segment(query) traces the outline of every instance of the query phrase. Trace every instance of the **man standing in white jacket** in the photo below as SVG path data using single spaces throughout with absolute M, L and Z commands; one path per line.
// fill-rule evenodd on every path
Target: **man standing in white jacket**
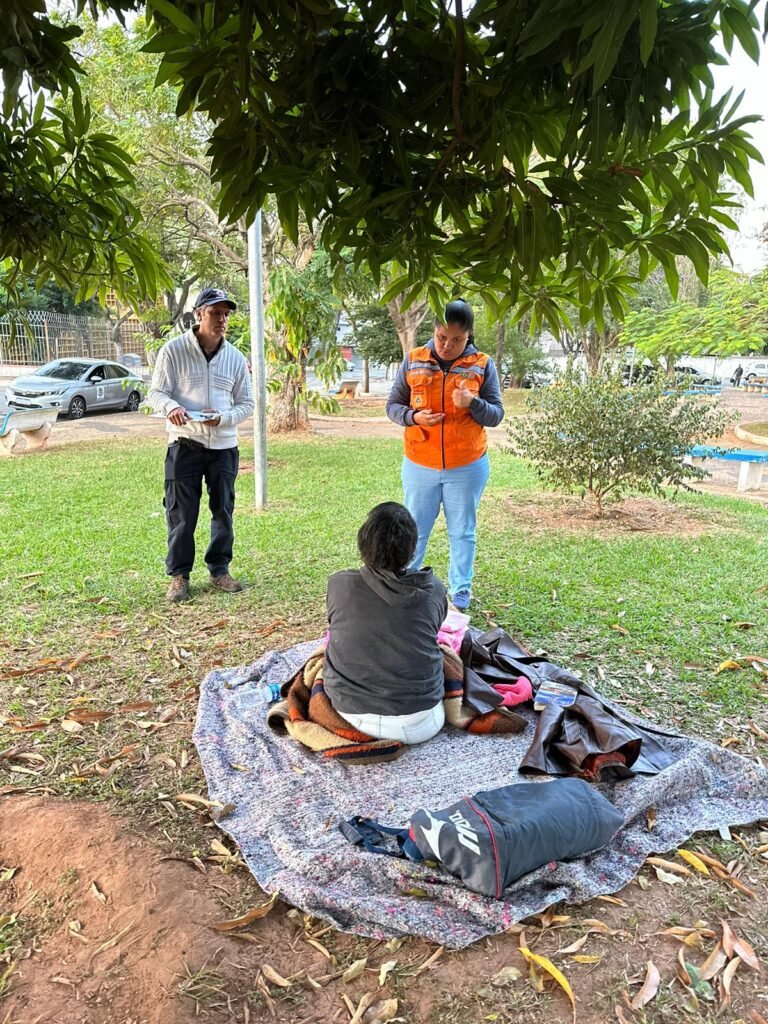
M 156 411 L 165 414 L 169 445 L 165 461 L 165 504 L 168 528 L 168 550 L 165 569 L 171 580 L 167 595 L 172 603 L 189 599 L 189 578 L 195 558 L 194 536 L 198 518 L 203 479 L 206 484 L 212 518 L 210 543 L 204 555 L 213 586 L 228 593 L 240 592 L 243 586 L 229 574 L 234 537 L 232 520 L 238 467 L 237 425 L 253 413 L 254 403 L 246 358 L 225 339 L 229 317 L 236 305 L 224 290 L 207 287 L 198 294 L 193 311 L 197 322 L 191 329 L 166 343 L 159 351 L 147 400 Z

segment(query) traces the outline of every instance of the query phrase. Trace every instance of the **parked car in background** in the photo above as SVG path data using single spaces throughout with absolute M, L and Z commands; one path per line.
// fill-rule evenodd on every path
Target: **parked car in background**
M 710 385 L 719 385 L 723 383 L 721 379 L 704 373 L 689 365 L 676 365 L 674 371 L 677 382 L 681 384 Z
M 144 395 L 144 382 L 125 366 L 111 361 L 87 359 L 59 359 L 42 366 L 32 374 L 14 379 L 7 390 L 8 407 L 12 409 L 60 409 L 62 414 L 78 420 L 89 410 L 120 409 L 136 412 Z
M 538 371 L 527 371 L 523 377 L 520 386 L 525 389 L 545 387 L 552 383 L 553 378 L 551 373 Z M 509 389 L 512 385 L 512 376 L 508 373 L 501 376 L 501 381 L 503 389 Z
M 760 379 L 768 379 L 768 362 L 756 362 L 751 369 L 744 374 L 743 380 L 748 381 L 752 381 L 757 378 Z
M 650 364 L 640 363 L 632 364 L 625 364 L 622 369 L 622 378 L 625 385 L 632 383 L 642 383 L 654 379 L 661 370 L 659 366 Z

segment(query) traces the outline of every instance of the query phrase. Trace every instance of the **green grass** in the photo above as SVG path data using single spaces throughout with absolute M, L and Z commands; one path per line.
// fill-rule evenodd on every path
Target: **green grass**
M 629 687 L 653 707 L 680 700 L 694 720 L 730 710 L 760 713 L 766 700 L 756 672 L 713 673 L 728 657 L 768 653 L 765 594 L 768 512 L 755 503 L 691 495 L 678 499 L 684 510 L 701 519 L 705 532 L 694 537 L 593 530 L 536 529 L 503 507 L 507 496 L 520 499 L 539 489 L 531 471 L 510 456 L 494 451 L 491 482 L 482 503 L 476 580 L 477 622 L 494 621 L 566 664 L 575 653 L 591 655 L 578 662 L 586 670 L 605 669 L 601 689 L 616 692 Z M 69 448 L 3 464 L 4 488 L 0 501 L 4 629 L 8 637 L 25 637 L 50 655 L 81 647 L 90 634 L 118 615 L 148 625 L 163 617 L 165 530 L 162 508 L 162 445 L 154 443 Z M 237 608 L 237 614 L 254 627 L 279 617 L 312 635 L 322 623 L 325 585 L 330 572 L 357 563 L 355 535 L 364 515 L 375 502 L 400 496 L 400 442 L 302 440 L 270 444 L 269 511 L 262 515 L 252 510 L 253 476 L 239 476 L 234 571 L 251 585 L 235 606 L 227 595 L 199 594 L 196 607 L 213 618 Z M 430 543 L 429 560 L 444 577 L 447 567 L 447 537 L 441 520 Z M 198 563 L 192 584 L 205 585 L 204 552 L 208 519 L 203 511 L 198 532 Z M 49 697 L 66 701 L 66 680 L 50 679 Z M 145 659 L 150 670 L 156 661 L 150 648 Z M 735 623 L 754 622 L 756 628 L 741 630 Z
M 341 418 L 363 418 L 386 417 L 385 407 L 386 401 L 383 397 L 379 400 L 368 399 L 363 401 L 353 400 L 345 400 L 339 403 L 338 410 L 332 414 Z M 527 413 L 527 399 L 531 394 L 531 390 L 517 389 L 506 389 L 503 393 L 502 398 L 506 416 L 517 416 Z
M 253 511 L 253 476 L 247 471 L 239 477 L 234 571 L 248 586 L 236 597 L 208 590 L 202 558 L 209 518 L 202 509 L 191 603 L 170 607 L 164 600 L 165 525 L 161 502 L 164 444 L 150 441 L 75 446 L 3 462 L 0 501 L 0 583 L 3 599 L 0 659 L 0 785 L 102 802 L 129 818 L 131 834 L 146 834 L 158 850 L 187 858 L 207 856 L 214 833 L 207 815 L 177 803 L 173 794 L 207 792 L 191 739 L 199 683 L 213 667 L 249 663 L 270 647 L 281 647 L 322 633 L 326 577 L 339 568 L 358 564 L 354 536 L 371 505 L 400 496 L 401 441 L 301 439 L 270 443 L 268 513 Z M 491 482 L 481 504 L 474 624 L 499 623 L 534 649 L 545 648 L 553 659 L 584 673 L 606 695 L 630 701 L 632 709 L 716 741 L 738 738 L 746 755 L 768 757 L 768 744 L 748 729 L 750 721 L 768 733 L 766 678 L 749 667 L 715 674 L 721 661 L 746 654 L 768 655 L 766 564 L 768 511 L 756 503 L 688 494 L 680 498 L 667 533 L 634 532 L 607 524 L 566 529 L 563 498 L 542 494 L 533 471 L 501 451 L 493 451 Z M 487 999 L 486 947 L 462 953 L 462 990 L 435 1003 L 429 1021 L 524 1020 L 564 1020 L 556 995 L 535 996 L 523 981 Z M 41 896 L 33 915 L 0 924 L 0 997 L 13 985 L 15 961 L 51 930 L 52 913 Z M 743 913 L 739 927 L 755 945 L 765 932 L 761 903 L 715 888 L 723 906 L 696 901 L 695 911 L 678 892 L 667 908 L 683 921 Z M 179 980 L 178 992 L 206 1012 L 225 999 L 216 970 L 196 961 Z M 224 916 L 231 917 L 264 899 L 254 881 L 237 873 L 211 882 L 211 892 L 226 891 Z M 626 983 L 621 951 L 601 965 L 589 1003 L 613 1005 Z M 633 886 L 626 914 L 651 935 L 658 929 L 648 897 Z M 429 560 L 443 577 L 447 567 L 447 536 L 441 519 L 430 543 Z M 759 861 L 731 842 L 718 855 L 746 862 L 750 886 Z M 72 731 L 71 710 L 108 711 L 112 716 Z M 333 933 L 322 938 L 334 951 L 349 950 L 350 938 Z M 605 918 L 606 906 L 592 903 L 583 915 Z M 652 1008 L 645 1014 L 649 1022 L 673 1018 Z M 516 937 L 492 939 L 511 953 Z M 404 979 L 400 993 L 408 1007 L 411 989 Z M 58 881 L 67 891 L 74 883 L 66 871 Z M 15 731 L 19 721 L 35 725 L 31 732 Z M 275 930 L 265 932 L 265 942 L 281 942 Z M 14 894 L 12 880 L 0 897 Z M 148 700 L 149 708 L 124 705 Z

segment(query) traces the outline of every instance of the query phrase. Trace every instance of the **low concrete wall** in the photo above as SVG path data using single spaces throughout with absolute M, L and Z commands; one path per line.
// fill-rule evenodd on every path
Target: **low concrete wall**
M 737 438 L 750 443 L 759 445 L 768 449 L 768 436 L 749 432 L 750 423 L 746 422 L 735 427 L 734 432 Z M 753 421 L 756 423 L 761 421 Z

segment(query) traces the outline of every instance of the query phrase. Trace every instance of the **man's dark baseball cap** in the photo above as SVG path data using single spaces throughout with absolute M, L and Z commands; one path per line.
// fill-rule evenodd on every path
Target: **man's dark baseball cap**
M 225 291 L 217 288 L 210 287 L 201 290 L 197 297 L 193 308 L 196 309 L 222 302 L 226 302 L 233 311 L 237 309 L 236 304 Z

